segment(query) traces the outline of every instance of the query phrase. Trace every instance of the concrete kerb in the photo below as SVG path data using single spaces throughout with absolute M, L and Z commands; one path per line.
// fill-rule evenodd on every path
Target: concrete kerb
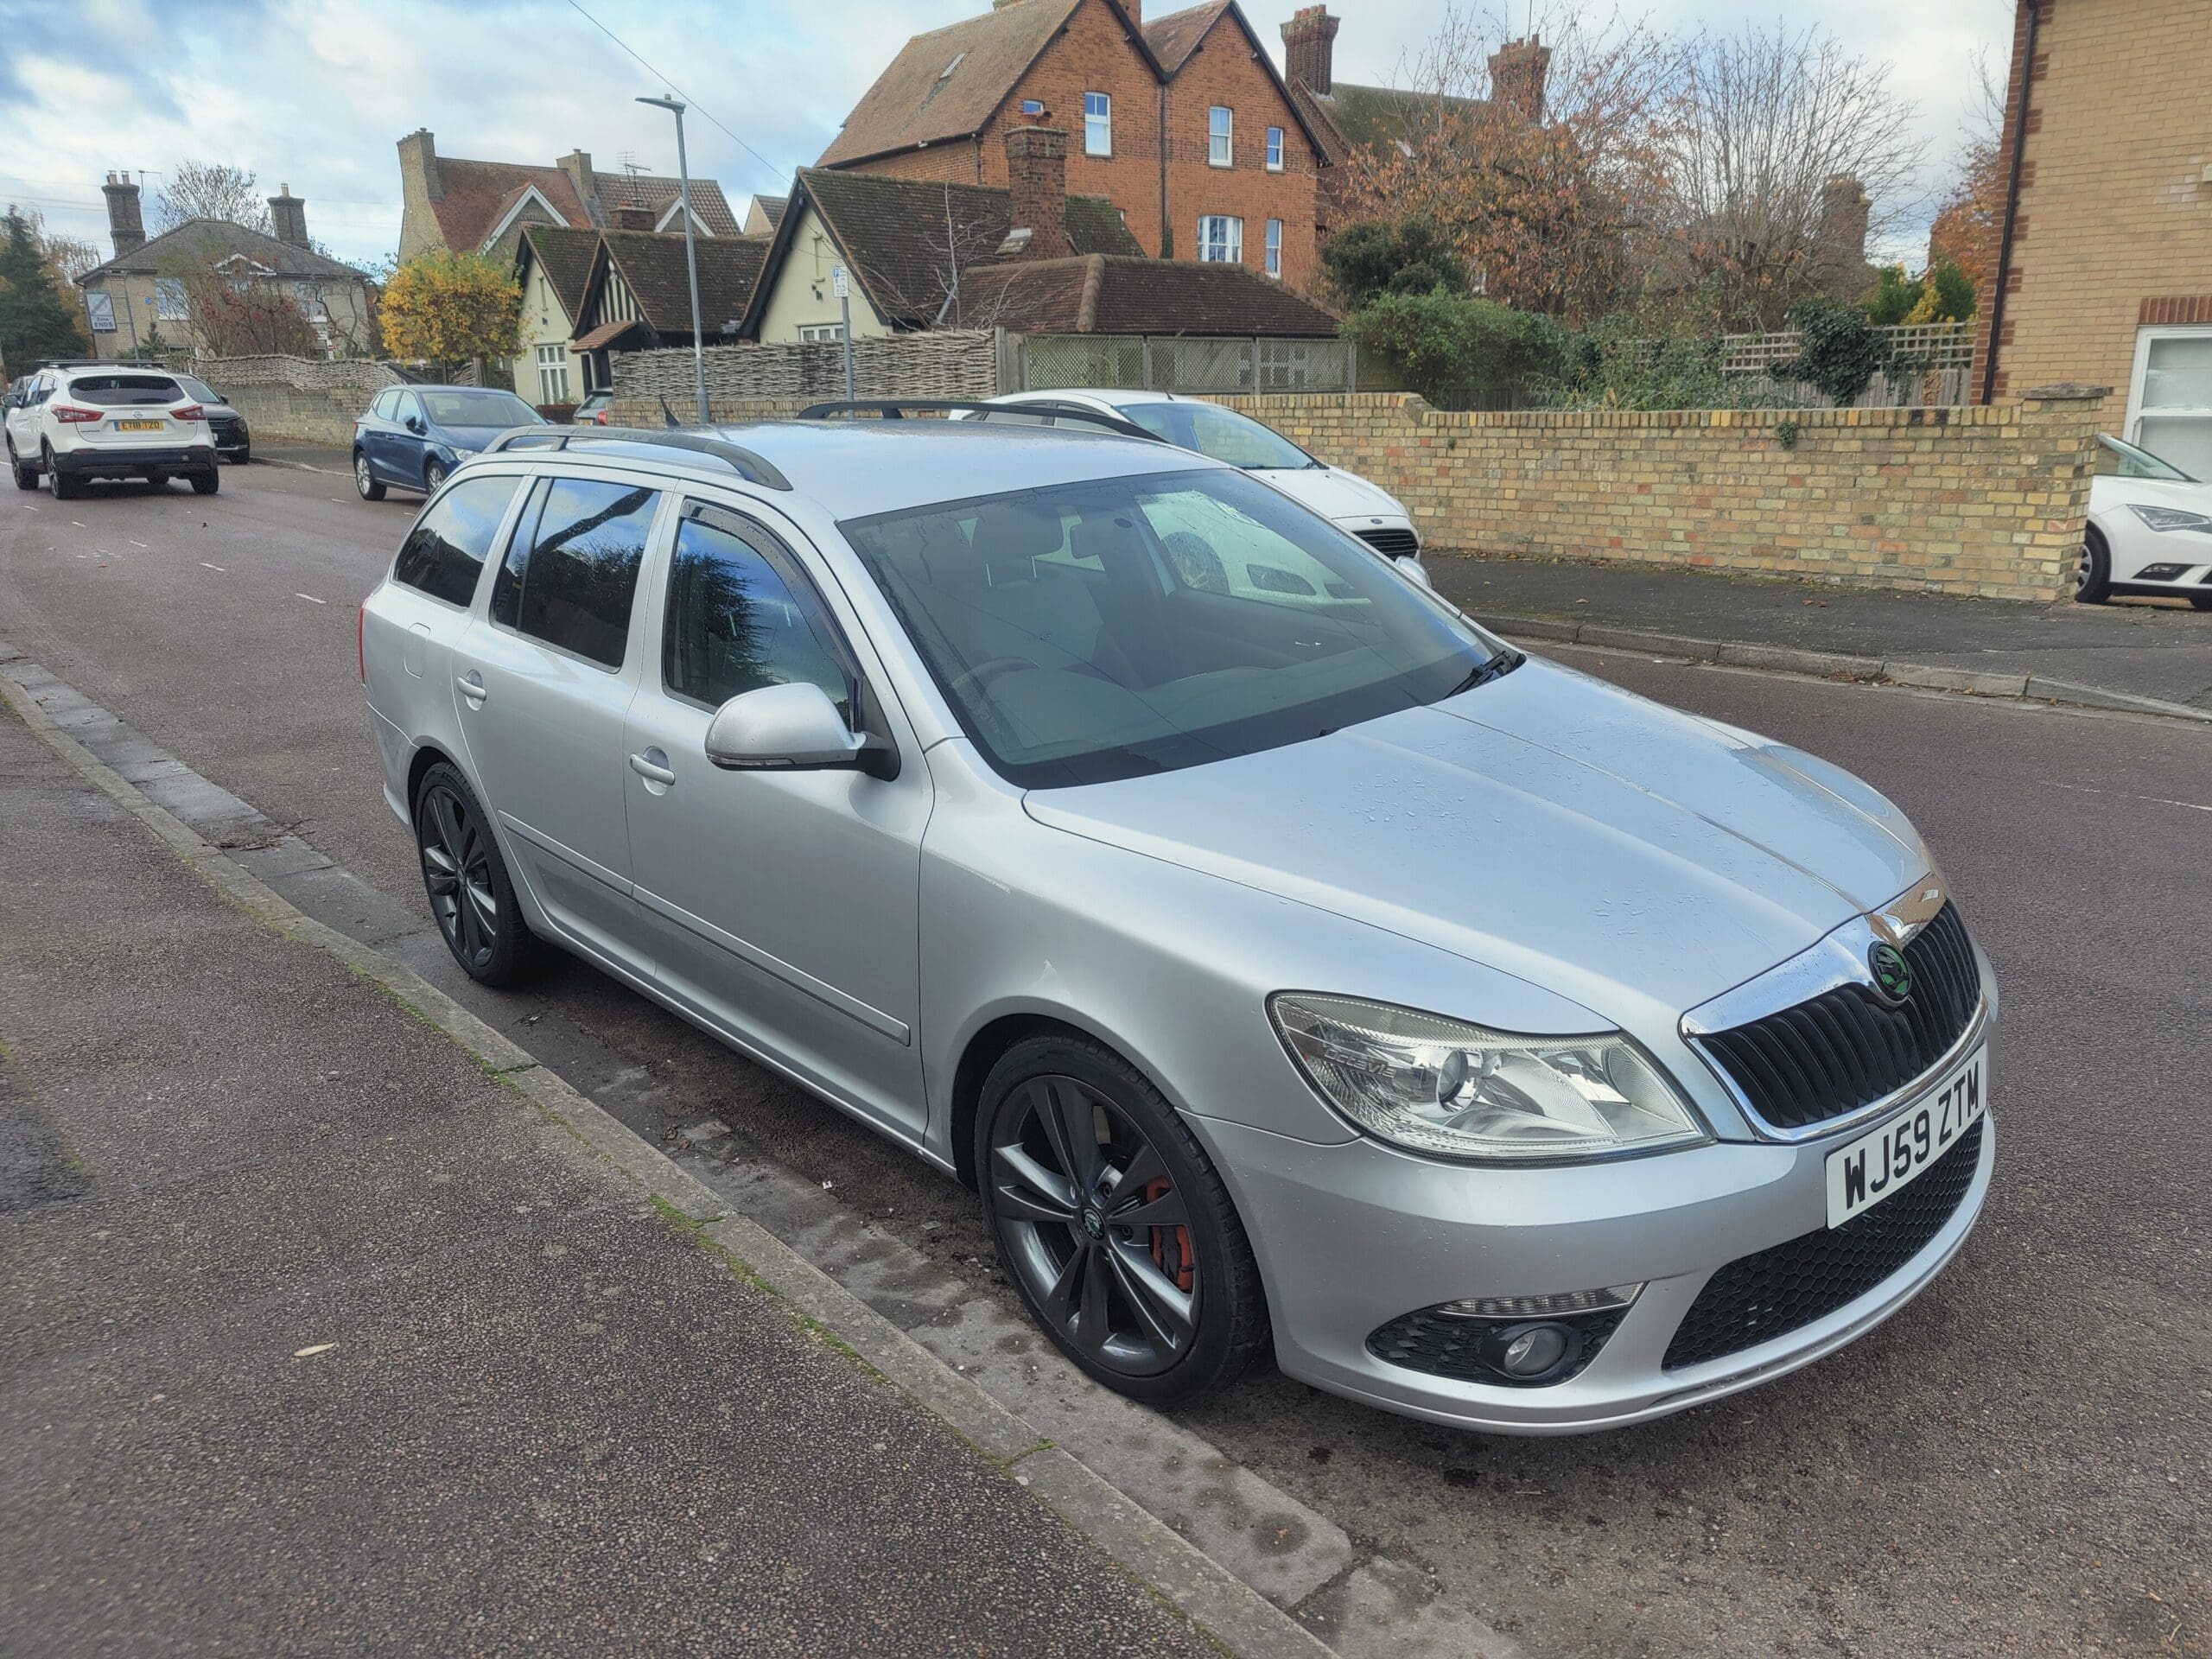
M 2212 712 L 2167 701 L 2111 691 L 2030 674 L 1984 671 L 1742 642 L 1720 641 L 1567 620 L 1482 613 L 1476 620 L 1507 638 L 1623 651 L 1694 662 L 1708 662 L 1841 680 L 1957 692 L 1985 697 L 2071 705 L 2087 709 L 2127 712 L 2212 724 Z
M 795 1319 L 843 1346 L 861 1364 L 955 1433 L 1224 1649 L 1237 1656 L 1325 1656 L 1333 1652 L 1292 1617 L 951 1368 L 772 1234 L 730 1209 L 715 1191 L 628 1129 L 521 1048 L 403 964 L 308 916 L 78 743 L 16 680 L 0 675 L 0 701 L 77 773 L 137 820 L 228 902 L 273 931 L 328 953 L 434 1028 L 623 1173 L 742 1276 L 779 1297 Z

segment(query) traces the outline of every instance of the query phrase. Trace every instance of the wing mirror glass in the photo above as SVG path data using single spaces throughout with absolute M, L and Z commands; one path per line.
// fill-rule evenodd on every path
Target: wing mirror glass
M 816 683 L 797 682 L 760 688 L 731 698 L 718 709 L 703 740 L 707 757 L 716 766 L 726 770 L 858 768 L 876 772 L 875 758 L 894 753 L 878 739 L 852 732 L 830 696 Z
M 426 424 L 422 416 L 411 415 L 406 417 L 404 423 L 410 431 L 419 435 L 426 431 Z

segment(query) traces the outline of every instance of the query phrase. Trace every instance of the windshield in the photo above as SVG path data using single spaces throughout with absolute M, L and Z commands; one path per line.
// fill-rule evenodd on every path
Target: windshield
M 1246 469 L 1301 469 L 1321 465 L 1264 425 L 1238 413 L 1202 402 L 1145 404 L 1124 406 L 1119 413 L 1147 431 L 1175 445 Z
M 2190 483 L 2199 481 L 2150 451 L 2101 434 L 2099 438 L 2101 450 L 2094 470 L 2096 476 L 2113 476 Z
M 443 427 L 503 429 L 522 424 L 543 423 L 543 418 L 534 409 L 510 392 L 493 391 L 423 391 L 418 394 L 430 422 Z
M 851 520 L 841 526 L 899 618 L 968 733 L 1002 775 L 1023 788 L 1083 784 L 1163 772 L 1303 741 L 1394 711 L 1438 702 L 1518 658 L 1373 557 L 1365 547 L 1256 480 L 1210 468 L 1065 485 Z
M 175 379 L 187 396 L 204 404 L 223 404 L 226 401 L 202 382 L 190 376 L 178 375 Z

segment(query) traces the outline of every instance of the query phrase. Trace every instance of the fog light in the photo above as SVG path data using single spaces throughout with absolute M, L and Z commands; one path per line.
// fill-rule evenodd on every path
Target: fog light
M 1497 1362 L 1499 1369 L 1517 1380 L 1538 1377 L 1557 1368 L 1567 1358 L 1576 1339 L 1569 1328 L 1552 1323 L 1514 1327 L 1498 1334 L 1503 1345 Z

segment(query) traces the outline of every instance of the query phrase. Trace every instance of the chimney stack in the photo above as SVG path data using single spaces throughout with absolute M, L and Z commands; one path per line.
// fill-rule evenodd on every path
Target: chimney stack
M 1073 251 L 1065 230 L 1067 133 L 1045 124 L 1048 115 L 1025 116 L 1005 132 L 1008 168 L 1010 219 L 1009 241 L 1028 232 L 1023 245 L 1008 251 L 1014 259 L 1047 259 L 1065 257 Z
M 607 221 L 596 192 L 595 176 L 589 154 L 578 149 L 560 158 L 556 164 L 567 176 L 590 222 L 604 225 Z
M 653 231 L 658 215 L 652 207 L 632 205 L 620 205 L 608 209 L 609 230 L 650 232 Z
M 402 138 L 397 144 L 404 189 L 410 183 L 419 186 L 424 200 L 433 203 L 442 200 L 443 194 L 433 134 L 425 127 Z
M 287 184 L 280 184 L 279 194 L 267 199 L 271 218 L 273 233 L 277 239 L 289 245 L 304 250 L 312 249 L 305 227 L 303 199 L 293 197 Z
M 1507 41 L 1489 59 L 1492 103 L 1531 126 L 1542 121 L 1550 50 L 1533 37 Z
M 110 172 L 102 188 L 106 199 L 114 257 L 118 258 L 142 247 L 147 240 L 143 229 L 140 202 L 140 188 L 125 172 Z
M 1332 91 L 1333 42 L 1341 23 L 1324 5 L 1308 5 L 1299 10 L 1281 27 L 1285 46 L 1286 79 L 1292 86 L 1302 86 L 1316 94 L 1327 95 Z

